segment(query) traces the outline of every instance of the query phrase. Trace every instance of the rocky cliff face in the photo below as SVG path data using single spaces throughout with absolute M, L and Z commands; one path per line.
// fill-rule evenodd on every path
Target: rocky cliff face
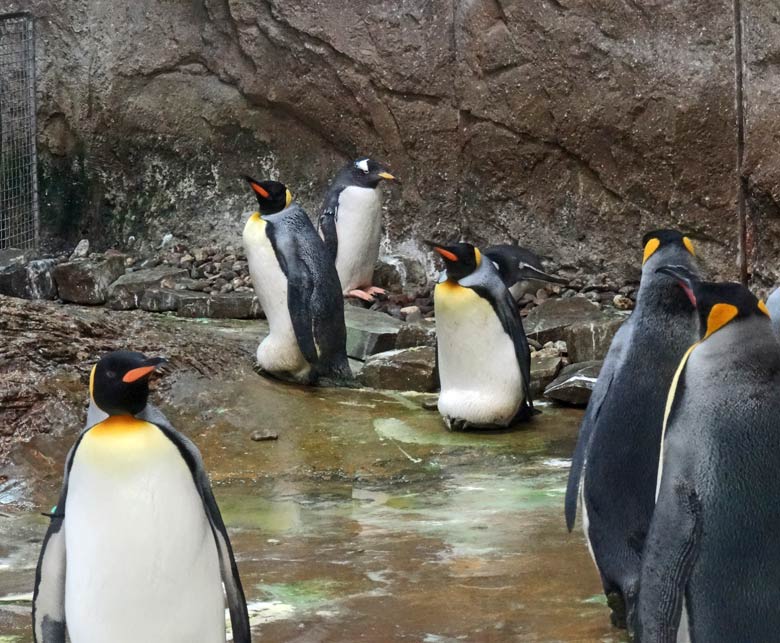
M 88 0 L 25 0 L 38 19 L 40 132 L 44 185 L 43 212 L 49 233 L 76 237 L 84 231 L 105 244 L 135 234 L 158 235 L 165 230 L 189 237 L 236 239 L 252 200 L 239 178 L 242 173 L 277 177 L 288 183 L 313 215 L 329 177 L 346 159 L 369 154 L 388 162 L 404 184 L 389 192 L 386 225 L 392 243 L 429 237 L 448 239 L 463 236 L 478 242 L 516 239 L 565 264 L 629 275 L 636 270 L 642 230 L 664 226 L 681 227 L 697 240 L 714 271 L 735 278 L 737 240 L 733 36 L 732 6 L 723 0 L 415 0 L 346 2 L 342 0 L 139 0 L 129 3 Z M 755 225 L 767 239 L 751 234 L 753 261 L 763 279 L 773 279 L 780 245 L 777 240 L 780 167 L 773 154 L 779 126 L 780 8 L 764 0 L 746 1 L 745 33 L 750 203 Z M 21 3 L 0 0 L 0 9 L 18 9 Z

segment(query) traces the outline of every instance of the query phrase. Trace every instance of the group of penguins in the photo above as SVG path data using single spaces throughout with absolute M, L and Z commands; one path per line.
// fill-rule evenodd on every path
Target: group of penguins
M 740 284 L 703 281 L 691 239 L 672 229 L 645 234 L 642 275 L 635 308 L 612 342 L 580 428 L 565 500 L 566 524 L 571 531 L 579 501 L 588 546 L 598 569 L 615 625 L 626 627 L 640 641 L 766 642 L 780 640 L 780 446 L 780 349 L 766 305 Z M 90 372 L 88 422 L 67 456 L 61 493 L 43 542 L 36 573 L 33 607 L 34 640 L 44 643 L 224 642 L 226 597 L 235 643 L 251 641 L 247 606 L 229 538 L 197 448 L 148 402 L 150 377 L 165 360 L 117 350 L 102 357 Z M 283 183 L 248 179 L 260 207 L 246 222 L 243 236 L 254 287 L 268 319 L 269 333 L 257 349 L 258 367 L 273 376 L 309 384 L 352 380 L 345 350 L 344 295 L 370 300 L 384 292 L 371 284 L 381 233 L 380 181 L 396 178 L 372 158 L 349 163 L 335 178 L 325 198 L 317 229 Z M 461 242 L 431 245 L 447 267 L 434 291 L 441 391 L 437 406 L 449 429 L 503 428 L 535 414 L 529 388 L 530 354 L 515 298 L 529 280 L 562 281 L 544 271 L 537 255 L 511 244 L 481 249 Z

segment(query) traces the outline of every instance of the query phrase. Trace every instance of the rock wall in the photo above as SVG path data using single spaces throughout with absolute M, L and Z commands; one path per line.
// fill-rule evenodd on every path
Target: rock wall
M 636 275 L 641 231 L 662 226 L 679 226 L 696 239 L 714 272 L 735 278 L 738 232 L 736 209 L 734 76 L 732 3 L 721 0 L 370 0 L 358 2 L 341 0 L 138 0 L 126 3 L 91 0 L 25 0 L 38 19 L 40 141 L 42 150 L 43 216 L 50 236 L 75 240 L 85 231 L 98 243 L 110 244 L 134 234 L 158 238 L 164 232 L 203 239 L 236 240 L 252 200 L 239 178 L 243 173 L 284 179 L 313 214 L 329 177 L 346 159 L 369 154 L 387 161 L 404 183 L 388 192 L 386 225 L 391 242 L 464 237 L 480 242 L 516 239 L 567 265 L 624 276 Z M 745 1 L 747 146 L 751 215 L 751 257 L 762 280 L 773 281 L 779 252 L 780 172 L 773 145 L 779 133 L 780 8 L 767 0 Z M 0 0 L 0 9 L 19 9 L 20 3 Z

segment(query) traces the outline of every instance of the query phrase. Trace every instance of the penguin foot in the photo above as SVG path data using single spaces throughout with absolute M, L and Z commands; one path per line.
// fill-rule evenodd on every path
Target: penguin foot
M 366 292 L 371 295 L 386 295 L 387 293 L 386 289 L 376 286 L 370 286 L 370 287 L 366 289 Z
M 354 289 L 347 292 L 346 295 L 352 297 L 358 298 L 369 303 L 374 303 L 375 299 L 370 292 L 358 289 Z
M 608 606 L 611 610 L 610 619 L 612 625 L 617 628 L 623 629 L 627 629 L 627 612 L 625 600 L 621 592 L 617 591 L 612 591 L 607 594 L 607 602 Z

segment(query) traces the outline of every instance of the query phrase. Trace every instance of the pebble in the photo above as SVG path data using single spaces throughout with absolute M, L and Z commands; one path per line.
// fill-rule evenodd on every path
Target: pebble
M 400 308 L 399 311 L 401 317 L 410 323 L 414 323 L 420 321 L 422 318 L 422 313 L 420 307 L 412 305 Z
M 88 239 L 81 239 L 75 248 L 71 255 L 71 259 L 82 258 L 86 258 L 89 253 L 90 244 Z
M 618 294 L 613 298 L 612 302 L 615 307 L 620 310 L 630 310 L 634 308 L 634 302 L 628 297 L 624 295 Z
M 251 440 L 258 442 L 265 441 L 271 441 L 278 440 L 279 436 L 277 432 L 272 431 L 268 430 L 259 430 L 253 432 L 251 436 Z

